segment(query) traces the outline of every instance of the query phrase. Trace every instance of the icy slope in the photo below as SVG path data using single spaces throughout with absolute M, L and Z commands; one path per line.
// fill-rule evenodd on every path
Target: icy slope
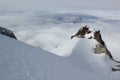
M 85 60 L 83 55 L 82 57 L 81 55 L 78 51 L 80 50 L 78 49 L 80 44 L 79 44 L 73 52 L 73 56 L 72 54 L 71 56 L 66 58 L 60 57 L 45 51 L 33 47 L 25 44 L 25 43 L 20 42 L 16 40 L 11 39 L 4 36 L 0 35 L 0 80 L 81 80 L 79 79 L 86 80 L 113 80 L 107 75 L 102 75 L 97 73 L 93 71 L 90 71 L 89 66 L 90 65 L 85 63 L 87 63 L 86 58 Z M 117 78 L 116 80 L 118 80 Z

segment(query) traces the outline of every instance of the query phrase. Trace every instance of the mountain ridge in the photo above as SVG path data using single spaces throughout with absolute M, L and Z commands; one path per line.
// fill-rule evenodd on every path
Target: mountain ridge
M 88 71 L 90 70 L 85 70 L 84 67 L 80 67 L 76 65 L 73 65 L 69 59 L 57 56 L 46 51 L 39 49 L 33 47 L 25 44 L 25 43 L 20 42 L 16 40 L 10 39 L 5 36 L 0 35 L 0 45 L 1 43 L 0 50 L 1 50 L 0 55 L 0 59 L 1 63 L 0 74 L 1 74 L 0 76 L 1 80 L 8 80 L 6 79 L 13 80 L 19 80 L 23 79 L 34 80 L 42 79 L 41 80 L 47 79 L 52 80 L 67 80 L 65 79 L 73 80 L 82 79 L 87 80 L 91 79 L 96 80 L 101 80 L 101 77 L 99 77 L 103 75 L 97 75 L 93 72 Z M 107 77 L 104 76 L 103 80 L 107 80 Z M 6 43 L 6 45 L 2 45 L 5 43 Z M 87 78 L 86 76 L 87 74 Z M 4 58 L 5 57 L 7 58 Z M 7 65 L 4 65 L 5 64 Z

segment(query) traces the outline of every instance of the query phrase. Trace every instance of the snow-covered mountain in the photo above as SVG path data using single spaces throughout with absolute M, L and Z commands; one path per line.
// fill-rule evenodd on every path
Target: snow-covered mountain
M 82 39 L 78 41 L 78 39 L 74 39 L 74 41 L 77 41 L 77 46 L 74 46 L 73 49 L 72 54 L 67 57 L 62 57 L 52 54 L 51 53 L 38 48 L 36 48 L 21 42 L 5 36 L 1 35 L 0 36 L 0 78 L 2 80 L 69 80 L 78 80 L 82 79 L 87 80 L 93 79 L 91 80 L 119 80 L 119 74 L 120 72 L 112 72 L 110 66 L 108 58 L 104 54 L 98 55 L 93 54 L 91 48 L 94 44 L 95 41 L 93 40 L 87 40 Z M 65 45 L 66 49 L 70 47 Z
M 107 67 L 104 67 L 105 65 L 106 64 L 102 63 L 101 58 L 95 59 L 95 57 L 93 55 L 91 59 L 91 56 L 92 54 L 81 53 L 80 51 L 84 48 L 86 52 L 86 46 L 83 46 L 80 48 L 82 42 L 85 42 L 83 41 L 78 43 L 78 44 L 73 51 L 71 56 L 67 57 L 63 57 L 57 56 L 46 51 L 42 50 L 38 48 L 33 47 L 19 41 L 0 35 L 0 74 L 0 79 L 3 80 L 69 80 L 78 80 L 82 79 L 87 80 L 91 79 L 94 80 L 114 80 L 119 80 L 119 77 L 118 79 L 114 79 L 113 75 L 112 77 L 113 72 L 107 70 Z M 103 71 L 103 74 L 96 71 Z M 106 72 L 107 71 L 110 73 L 106 74 Z M 103 56 L 98 56 L 101 57 Z M 86 42 L 85 44 L 87 44 Z M 106 68 L 106 70 L 104 69 Z M 90 56 L 87 56 L 88 55 Z
M 98 14 L 96 12 L 92 13 L 88 12 L 83 13 L 83 12 L 74 13 L 58 12 L 53 13 L 49 12 L 16 12 L 10 13 L 12 12 L 6 12 L 0 13 L 0 25 L 13 31 L 17 37 L 19 41 L 12 39 L 2 35 L 0 35 L 0 80 L 81 80 L 79 79 L 87 80 L 91 80 L 89 79 L 96 80 L 120 80 L 120 75 L 119 77 L 120 71 L 112 72 L 111 67 L 116 65 L 116 63 L 112 62 L 109 58 L 109 57 L 104 54 L 94 54 L 92 50 L 96 42 L 94 39 L 88 40 L 90 39 L 84 39 L 78 38 L 70 39 L 71 35 L 75 34 L 80 28 L 87 24 L 90 28 L 91 27 L 101 31 L 101 33 L 102 37 L 115 60 L 120 61 L 120 53 L 119 55 L 120 50 L 119 46 L 120 44 L 119 40 L 120 38 L 120 34 L 119 36 L 120 30 L 119 15 L 106 13 L 108 14 L 104 15 Z

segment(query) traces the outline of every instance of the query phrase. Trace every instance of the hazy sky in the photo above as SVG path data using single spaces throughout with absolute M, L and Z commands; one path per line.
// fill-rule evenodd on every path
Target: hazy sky
M 119 10 L 120 8 L 120 0 L 0 0 L 0 10 L 6 10 L 4 9 L 9 10 L 7 9 L 12 10 L 16 9 L 19 10 L 33 10 L 48 9 L 114 9 L 112 10 L 117 9 Z

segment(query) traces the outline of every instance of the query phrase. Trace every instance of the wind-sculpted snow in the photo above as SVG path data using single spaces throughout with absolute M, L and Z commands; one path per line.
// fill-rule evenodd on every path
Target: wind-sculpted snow
M 81 46 L 84 48 L 79 48 L 84 41 L 82 42 L 81 40 L 79 43 L 75 48 L 71 56 L 65 58 L 51 54 L 50 53 L 40 49 L 27 45 L 24 43 L 8 38 L 4 36 L 0 35 L 0 51 L 1 49 L 0 56 L 0 79 L 3 80 L 49 80 L 78 80 L 82 79 L 87 80 L 93 79 L 91 80 L 119 80 L 119 76 L 113 74 L 116 74 L 111 72 L 111 71 L 104 67 L 105 65 L 102 60 L 102 58 L 97 57 L 96 59 L 91 52 L 89 53 L 84 53 L 85 50 L 90 50 L 88 49 L 91 44 L 86 42 L 85 45 L 88 45 L 88 47 L 84 46 Z M 84 50 L 82 52 L 82 49 L 86 49 Z M 6 45 L 3 44 L 6 43 Z M 88 55 L 90 56 L 87 56 Z

